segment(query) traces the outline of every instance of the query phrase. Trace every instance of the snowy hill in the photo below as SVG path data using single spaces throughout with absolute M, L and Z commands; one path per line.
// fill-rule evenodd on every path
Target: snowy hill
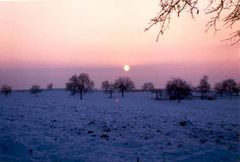
M 0 99 L 0 162 L 26 162 L 30 161 L 39 162 L 76 162 L 138 162 L 180 161 L 189 162 L 220 162 L 231 161 L 235 162 L 240 161 L 239 137 L 240 123 L 240 98 L 210 100 L 186 100 L 179 104 L 175 101 L 158 101 L 151 99 L 153 94 L 147 93 L 126 93 L 126 98 L 121 98 L 120 95 L 115 93 L 113 99 L 108 99 L 108 96 L 100 92 L 89 93 L 84 95 L 82 101 L 79 100 L 79 96 L 71 96 L 64 90 L 55 90 L 41 92 L 37 97 L 29 94 L 29 92 L 16 92 L 6 98 L 1 94 Z

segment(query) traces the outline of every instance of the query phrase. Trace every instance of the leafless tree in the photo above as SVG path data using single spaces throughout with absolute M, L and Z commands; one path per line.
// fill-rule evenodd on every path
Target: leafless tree
M 52 90 L 53 88 L 53 83 L 49 83 L 47 86 L 47 90 Z
M 163 90 L 161 89 L 155 89 L 151 92 L 155 93 L 155 99 L 158 100 L 159 100 L 163 92 Z
M 208 0 L 208 4 L 205 9 L 204 7 L 203 9 L 199 8 L 199 1 L 197 0 L 160 0 L 159 6 L 160 10 L 156 16 L 150 20 L 149 26 L 145 29 L 145 31 L 149 30 L 152 26 L 159 24 L 160 28 L 159 32 L 157 36 L 157 40 L 158 40 L 160 35 L 163 34 L 168 27 L 172 18 L 174 14 L 178 14 L 178 17 L 184 13 L 182 12 L 188 12 L 191 16 L 193 19 L 198 13 L 203 11 L 206 14 L 211 16 L 206 25 L 206 31 L 207 31 L 212 28 L 214 29 L 215 33 L 220 30 L 218 26 L 222 26 L 223 23 L 223 29 L 232 28 L 239 28 L 235 30 L 237 31 L 232 32 L 228 38 L 225 39 L 228 40 L 232 41 L 232 44 L 236 44 L 240 42 L 240 30 L 239 26 L 240 16 L 240 0 Z
M 92 90 L 94 86 L 94 82 L 91 80 L 90 79 L 89 75 L 85 73 L 81 73 L 81 74 L 77 76 L 78 75 L 74 75 L 70 78 L 68 83 L 66 83 L 66 90 L 70 91 L 72 95 L 76 95 L 74 94 L 79 93 L 80 95 L 80 99 L 82 100 L 83 93 L 88 91 Z
M 215 90 L 220 94 L 221 97 L 224 94 L 229 96 L 233 96 L 233 94 L 234 94 L 238 95 L 239 91 L 238 85 L 237 84 L 235 80 L 230 78 L 228 79 L 227 79 L 221 82 L 216 84 L 215 86 Z
M 135 89 L 135 85 L 133 81 L 128 77 L 121 77 L 117 79 L 114 84 L 115 88 L 120 90 L 122 94 L 122 97 L 124 97 L 124 92 L 126 91 Z
M 111 83 L 107 80 L 102 82 L 102 86 L 101 86 L 104 91 L 104 92 L 108 94 L 109 93 L 110 94 L 109 98 L 112 98 L 112 94 L 113 94 L 115 88 L 113 83 Z
M 210 91 L 211 86 L 210 85 L 208 82 L 208 76 L 203 76 L 203 77 L 200 81 L 199 86 L 197 87 L 201 93 L 201 99 L 204 99 L 205 98 L 205 94 Z
M 37 97 L 37 94 L 41 92 L 42 90 L 40 86 L 38 85 L 32 85 L 31 89 L 30 87 L 30 92 L 31 94 L 35 94 Z
M 187 97 L 191 94 L 191 85 L 185 81 L 179 78 L 175 78 L 169 81 L 168 82 L 166 86 L 166 90 L 171 100 L 172 99 L 177 99 L 179 103 L 180 102 L 182 98 L 183 99 Z
M 149 82 L 145 83 L 144 83 L 142 87 L 142 90 L 147 91 L 148 91 L 152 92 L 155 88 L 153 83 Z
M 230 96 L 233 96 L 234 92 L 235 94 L 237 90 L 237 84 L 234 79 L 230 79 L 232 78 L 225 80 L 222 82 L 223 89 L 226 94 Z
M 1 92 L 5 95 L 6 98 L 10 93 L 11 95 L 12 89 L 11 87 L 7 85 L 3 85 L 1 88 Z
M 222 98 L 222 96 L 224 92 L 223 86 L 222 82 L 217 83 L 215 85 L 215 89 L 216 93 L 220 95 Z

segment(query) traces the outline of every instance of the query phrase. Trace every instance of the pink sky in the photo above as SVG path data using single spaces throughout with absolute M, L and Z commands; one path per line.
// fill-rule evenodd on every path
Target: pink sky
M 121 75 L 129 75 L 139 85 L 146 81 L 152 80 L 157 85 L 163 87 L 166 81 L 172 77 L 183 77 L 196 84 L 203 74 L 209 75 L 210 79 L 213 83 L 220 80 L 229 77 L 235 78 L 239 81 L 240 71 L 239 73 L 240 51 L 239 46 L 230 46 L 230 42 L 220 41 L 228 36 L 229 31 L 224 31 L 220 32 L 214 37 L 213 32 L 205 33 L 205 27 L 208 17 L 202 14 L 193 21 L 190 16 L 185 16 L 173 20 L 165 34 L 156 43 L 155 41 L 158 30 L 157 26 L 145 33 L 144 29 L 147 25 L 149 21 L 158 11 L 158 0 L 123 0 L 119 1 L 107 0 L 82 0 L 80 1 L 68 0 L 66 1 L 0 2 L 0 85 L 6 83 L 10 84 L 15 88 L 27 88 L 34 84 L 39 84 L 45 87 L 48 82 L 53 82 L 58 87 L 63 87 L 69 76 L 76 73 L 89 72 L 99 87 L 101 81 L 105 79 L 113 79 Z M 123 64 L 129 64 L 132 68 L 131 72 L 125 73 L 122 70 Z

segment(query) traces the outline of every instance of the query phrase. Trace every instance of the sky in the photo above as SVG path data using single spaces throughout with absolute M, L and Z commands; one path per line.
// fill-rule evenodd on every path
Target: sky
M 155 26 L 150 30 L 144 33 L 144 30 L 148 25 L 150 19 L 155 16 L 158 11 L 158 0 L 123 0 L 119 1 L 115 0 L 71 0 L 45 1 L 38 0 L 36 1 L 22 1 L 0 2 L 0 85 L 7 84 L 11 85 L 15 89 L 25 89 L 34 84 L 38 84 L 44 88 L 47 84 L 51 82 L 58 88 L 64 87 L 70 76 L 84 72 L 88 73 L 95 82 L 96 87 L 99 88 L 102 81 L 107 80 L 113 81 L 120 76 L 130 76 L 139 88 L 144 82 L 151 81 L 158 87 L 162 88 L 168 80 L 174 77 L 179 77 L 189 81 L 196 86 L 203 75 L 208 75 L 211 83 L 213 84 L 227 78 L 233 78 L 240 82 L 240 50 L 239 45 L 231 46 L 231 42 L 223 41 L 231 31 L 227 30 L 220 31 L 214 36 L 213 31 L 205 32 L 205 26 L 209 17 L 200 12 L 199 16 L 194 21 L 187 13 L 178 18 L 174 16 L 168 30 L 156 41 L 159 26 Z M 125 72 L 122 67 L 127 63 L 131 68 L 129 72 Z

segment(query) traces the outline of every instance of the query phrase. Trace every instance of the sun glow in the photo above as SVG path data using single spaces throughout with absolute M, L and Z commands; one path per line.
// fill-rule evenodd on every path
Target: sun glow
M 128 65 L 124 65 L 123 70 L 124 68 L 124 71 L 128 72 L 130 70 L 130 66 Z

